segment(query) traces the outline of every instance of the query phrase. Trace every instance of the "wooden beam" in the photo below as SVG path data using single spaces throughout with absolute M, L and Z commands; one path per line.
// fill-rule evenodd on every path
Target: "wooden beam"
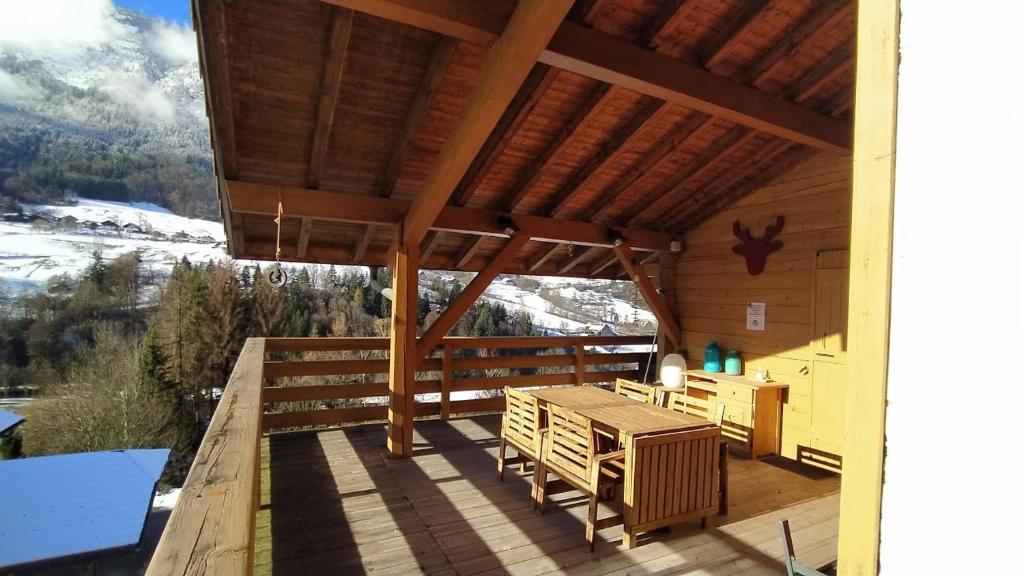
M 571 0 L 521 0 L 501 35 L 483 57 L 477 83 L 464 113 L 438 156 L 431 171 L 404 220 L 402 244 L 418 246 L 450 198 L 453 191 L 493 129 L 571 5 Z
M 586 185 L 591 179 L 598 175 L 603 168 L 636 138 L 658 118 L 657 113 L 666 107 L 663 102 L 647 98 L 635 113 L 631 115 L 624 125 L 591 156 L 589 160 L 572 175 L 555 193 L 539 213 L 553 216 L 559 214 Z
M 681 344 L 681 334 L 679 326 L 674 317 L 674 313 L 660 296 L 647 274 L 629 246 L 625 243 L 613 248 L 619 260 L 647 302 L 659 323 L 659 330 L 665 334 L 675 348 L 679 348 Z
M 543 64 L 537 64 L 531 71 L 488 139 L 461 180 L 453 196 L 453 203 L 460 206 L 465 205 L 507 145 L 533 111 L 551 84 L 558 77 L 558 70 Z
M 680 190 L 692 179 L 704 173 L 713 167 L 717 162 L 748 142 L 757 133 L 743 126 L 735 126 L 690 161 L 686 168 L 673 175 L 673 178 L 654 188 L 618 216 L 618 221 L 623 223 L 632 224 L 640 221 L 642 216 L 658 208 L 668 199 Z
M 899 66 L 900 7 L 898 2 L 859 2 L 858 7 L 856 91 L 856 138 L 853 156 L 853 182 L 851 216 L 849 282 L 848 363 L 843 461 L 838 540 L 838 561 L 840 574 L 872 575 L 878 572 L 885 437 L 889 346 L 897 123 L 897 90 Z
M 612 249 L 607 256 L 601 261 L 595 264 L 588 272 L 588 276 L 595 276 L 610 266 L 618 262 L 619 261 L 618 254 Z
M 730 177 L 724 184 L 715 183 L 715 192 L 705 195 L 708 200 L 693 209 L 686 209 L 682 203 L 677 210 L 678 215 L 671 222 L 664 224 L 663 228 L 676 227 L 684 229 L 691 229 L 745 197 L 801 163 L 815 154 L 815 150 L 783 141 L 779 141 L 766 147 L 750 164 L 750 168 Z
M 454 54 L 457 43 L 450 38 L 442 37 L 435 46 L 420 86 L 408 113 L 401 133 L 381 177 L 379 192 L 380 197 L 390 197 L 393 193 L 406 159 L 415 139 L 428 115 L 442 78 Z M 361 258 L 376 231 L 375 225 L 368 224 L 356 245 L 356 262 Z
M 420 256 L 420 262 L 421 266 L 429 259 L 443 238 L 443 233 L 439 231 L 431 231 L 423 244 Z
M 312 218 L 302 218 L 296 251 L 297 258 L 301 259 L 305 257 L 308 247 L 312 224 Z
M 739 44 L 749 30 L 762 19 L 771 0 L 748 0 L 740 4 L 740 8 L 726 26 L 717 34 L 699 48 L 698 62 L 706 69 L 713 69 L 726 59 Z
M 515 258 L 520 249 L 530 240 L 529 236 L 520 233 L 512 237 L 495 257 L 479 272 L 450 306 L 442 313 L 422 336 L 417 346 L 417 358 L 423 358 L 429 355 L 470 306 L 474 303 L 492 281 L 502 270 L 508 262 Z
M 237 213 L 276 216 L 279 193 L 287 215 L 291 217 L 307 217 L 320 220 L 365 223 L 394 226 L 400 223 L 410 206 L 408 201 L 397 199 L 229 180 L 227 187 L 231 209 Z M 518 228 L 540 241 L 570 243 L 606 247 L 611 245 L 609 238 L 610 227 L 601 224 L 520 214 L 510 217 Z M 497 237 L 508 237 L 500 222 L 506 215 L 500 212 L 453 206 L 443 206 L 432 227 L 436 230 Z M 675 237 L 645 228 L 618 228 L 637 250 L 667 250 Z
M 802 77 L 786 91 L 786 98 L 796 103 L 800 103 L 808 99 L 824 86 L 838 77 L 849 72 L 854 64 L 854 56 L 855 46 L 850 42 L 837 49 L 825 59 L 820 62 Z
M 734 81 L 610 35 L 566 21 L 560 27 L 539 59 L 544 63 L 699 111 L 819 149 L 848 153 L 851 145 L 852 133 L 850 126 L 797 105 L 767 95 L 759 90 L 738 84 Z
M 499 37 L 513 12 L 513 3 L 508 0 L 490 0 L 483 2 L 475 0 L 323 0 L 330 3 L 388 20 L 427 30 L 475 44 L 490 45 Z
M 625 172 L 596 199 L 590 202 L 587 208 L 576 215 L 576 219 L 591 220 L 607 212 L 623 194 L 627 190 L 647 175 L 655 172 L 663 166 L 689 137 L 702 129 L 713 125 L 714 119 L 702 113 L 694 112 L 682 123 L 671 130 L 668 137 L 660 141 L 654 148 L 647 152 L 635 166 Z
M 549 260 L 561 249 L 563 245 L 558 243 L 543 247 L 538 253 L 527 262 L 527 270 L 531 272 L 535 271 Z
M 354 249 L 352 259 L 353 263 L 358 263 L 362 261 L 376 231 L 377 226 L 373 224 L 369 224 L 364 231 Z
M 513 212 L 541 178 L 551 167 L 562 153 L 570 146 L 579 127 L 588 124 L 590 120 L 601 112 L 612 87 L 607 85 L 600 85 L 591 90 L 585 102 L 575 109 L 574 113 L 559 130 L 537 158 L 532 161 L 527 169 L 512 188 L 513 193 L 505 204 L 505 211 Z
M 455 269 L 459 270 L 466 266 L 476 253 L 487 238 L 487 236 L 478 236 L 469 240 L 457 258 Z
M 415 412 L 415 372 L 419 358 L 416 354 L 418 279 L 418 245 L 401 247 L 395 252 L 393 266 L 391 315 L 388 388 L 389 392 L 387 449 L 392 457 L 399 458 L 413 456 L 413 420 Z
M 848 16 L 856 7 L 857 2 L 845 2 L 831 1 L 819 3 L 816 8 L 795 26 L 784 34 L 781 40 L 777 42 L 751 66 L 743 73 L 741 83 L 756 86 L 765 80 L 772 71 L 781 63 L 787 60 L 795 54 L 803 42 L 819 32 L 826 29 L 841 19 Z M 851 140 L 846 147 L 845 151 L 850 152 Z
M 312 188 L 318 188 L 330 136 L 333 130 L 338 98 L 344 72 L 353 20 L 353 12 L 332 7 L 329 40 L 326 47 L 317 112 L 311 144 L 307 175 L 307 185 Z
M 192 0 L 192 11 L 199 49 L 200 65 L 210 120 L 211 142 L 213 149 L 221 216 L 225 224 L 228 253 L 234 255 L 241 253 L 244 249 L 244 242 L 240 219 L 236 219 L 231 212 L 225 180 L 237 177 L 237 159 L 232 101 L 230 87 L 230 68 L 223 0 L 204 1 Z
M 381 177 L 379 196 L 389 197 L 393 194 L 402 169 L 415 140 L 425 122 L 445 73 L 455 53 L 458 43 L 450 38 L 442 37 L 438 41 L 432 52 L 430 60 L 405 120 L 401 132 Z
M 593 255 L 593 252 L 598 248 L 592 247 L 584 247 L 571 256 L 559 266 L 559 273 L 563 274 L 574 268 L 588 258 Z

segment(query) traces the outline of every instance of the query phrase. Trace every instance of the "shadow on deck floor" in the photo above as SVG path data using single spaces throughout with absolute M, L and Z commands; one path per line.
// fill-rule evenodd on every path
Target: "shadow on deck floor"
M 530 502 L 530 476 L 513 467 L 501 483 L 496 477 L 496 455 L 500 416 L 490 415 L 446 421 L 417 422 L 414 458 L 394 461 L 386 457 L 384 425 L 370 424 L 326 431 L 276 434 L 263 439 L 261 508 L 257 520 L 257 573 L 296 574 L 548 574 L 784 574 L 777 520 L 789 517 L 800 561 L 814 566 L 835 558 L 838 515 L 839 477 L 797 464 L 778 465 L 733 457 L 730 462 L 730 512 L 702 530 L 696 522 L 644 537 L 634 551 L 621 547 L 621 527 L 600 531 L 596 553 L 590 554 L 584 536 L 586 501 L 577 491 L 555 495 L 545 514 L 535 512 Z M 613 513 L 608 507 L 599 513 L 601 517 Z

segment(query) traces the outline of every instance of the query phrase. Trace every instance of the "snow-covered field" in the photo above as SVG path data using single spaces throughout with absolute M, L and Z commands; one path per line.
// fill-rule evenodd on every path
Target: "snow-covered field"
M 34 291 L 44 287 L 49 278 L 62 274 L 77 275 L 88 265 L 98 250 L 106 261 L 125 253 L 138 251 L 147 267 L 158 275 L 168 273 L 175 262 L 186 256 L 193 262 L 230 259 L 225 249 L 222 223 L 178 216 L 159 206 L 142 203 L 131 204 L 80 198 L 73 206 L 24 206 L 26 214 L 46 214 L 52 221 L 72 215 L 77 221 L 72 224 L 0 222 L 0 283 L 12 292 Z M 593 332 L 600 331 L 605 322 L 618 329 L 636 320 L 642 326 L 654 322 L 654 315 L 610 294 L 608 280 L 584 280 L 556 277 L 533 277 L 540 286 L 534 291 L 521 288 L 511 278 L 503 277 L 491 284 L 481 298 L 504 305 L 510 312 L 523 311 L 532 315 L 535 324 L 554 333 L 574 333 L 585 328 Z M 451 273 L 429 272 L 421 275 L 421 292 L 428 293 L 431 280 L 438 276 L 448 283 L 455 279 Z M 83 226 L 84 222 L 102 223 L 108 221 L 119 226 L 134 224 L 141 232 L 97 228 L 93 230 Z M 235 261 L 240 265 L 253 265 L 252 261 Z
M 120 225 L 135 224 L 145 231 L 136 233 L 98 229 L 90 230 L 81 226 L 57 226 L 0 221 L 0 279 L 13 291 L 34 291 L 45 285 L 49 278 L 62 274 L 76 275 L 88 265 L 94 252 L 99 251 L 106 261 L 128 252 L 139 251 L 145 263 L 158 272 L 165 272 L 185 255 L 194 262 L 228 258 L 223 244 L 224 236 L 222 226 L 216 222 L 183 218 L 151 204 L 130 204 L 81 199 L 75 206 L 26 206 L 26 213 L 49 213 L 55 217 L 74 216 L 79 222 L 88 221 L 99 223 L 110 221 Z M 188 236 L 171 239 L 178 232 Z

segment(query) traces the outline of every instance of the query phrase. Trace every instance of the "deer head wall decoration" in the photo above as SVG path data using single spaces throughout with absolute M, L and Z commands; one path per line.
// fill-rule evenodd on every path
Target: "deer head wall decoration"
M 782 248 L 783 242 L 774 239 L 782 230 L 784 226 L 784 220 L 783 216 L 778 216 L 775 224 L 768 226 L 763 236 L 755 239 L 747 228 L 742 228 L 739 221 L 733 223 L 733 233 L 742 242 L 732 248 L 733 252 L 744 257 L 746 261 L 748 273 L 752 275 L 759 275 L 764 269 L 768 255 Z

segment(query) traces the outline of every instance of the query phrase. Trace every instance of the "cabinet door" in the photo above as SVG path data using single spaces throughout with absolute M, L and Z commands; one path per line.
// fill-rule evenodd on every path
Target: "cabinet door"
M 830 251 L 819 253 L 816 260 L 812 352 L 816 359 L 842 363 L 846 363 L 849 277 L 848 251 Z
M 830 251 L 819 253 L 816 260 L 812 349 L 812 381 L 810 431 L 811 447 L 841 456 L 845 435 L 844 423 L 847 374 L 846 360 L 849 276 L 847 251 Z

